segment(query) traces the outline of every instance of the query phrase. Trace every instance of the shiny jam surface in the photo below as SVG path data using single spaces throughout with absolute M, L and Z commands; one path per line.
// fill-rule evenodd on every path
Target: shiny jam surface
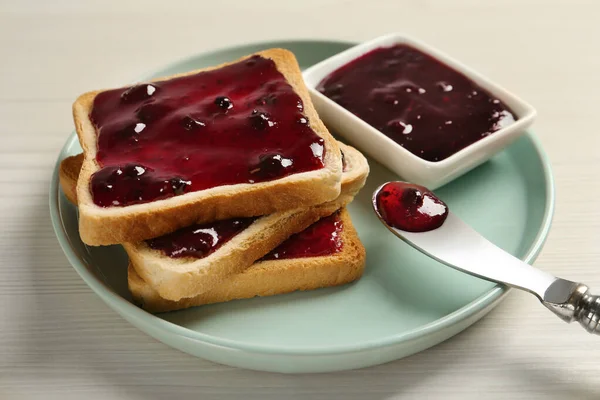
M 190 257 L 199 258 L 203 258 L 211 254 L 243 230 L 247 228 L 254 222 L 256 218 L 238 218 L 203 224 L 198 224 L 187 227 L 166 235 L 146 241 L 150 248 L 161 251 L 168 256 L 174 258 Z
M 343 247 L 343 243 L 341 237 L 341 233 L 343 229 L 343 223 L 339 216 L 339 211 L 329 216 L 321 219 L 303 231 L 292 236 L 261 259 L 264 260 L 271 260 L 325 256 L 330 255 L 341 251 Z
M 460 150 L 514 122 L 515 118 L 511 110 L 499 100 L 494 98 L 465 76 L 432 57 L 406 45 L 396 45 L 391 47 L 376 49 L 341 67 L 322 80 L 317 89 L 326 96 L 359 117 L 420 158 L 434 162 L 447 158 Z
M 446 204 L 425 187 L 403 182 L 390 182 L 382 187 L 376 196 L 376 205 L 378 213 L 388 225 L 403 231 L 414 232 L 421 232 L 430 231 L 439 228 L 444 222 L 448 215 L 448 208 Z
M 264 182 L 297 173 L 323 168 L 324 142 L 311 128 L 308 119 L 303 113 L 303 103 L 270 59 L 255 56 L 246 60 L 214 70 L 154 83 L 144 83 L 129 88 L 106 91 L 96 95 L 90 117 L 97 130 L 98 144 L 97 160 L 102 168 L 92 176 L 91 190 L 95 204 L 105 207 L 129 205 L 163 199 L 186 193 L 229 184 Z

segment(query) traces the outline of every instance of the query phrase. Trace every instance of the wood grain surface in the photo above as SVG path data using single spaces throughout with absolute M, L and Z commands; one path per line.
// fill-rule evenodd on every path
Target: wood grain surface
M 514 292 L 490 315 L 470 329 L 439 346 L 403 360 L 368 369 L 331 374 L 287 376 L 236 369 L 197 359 L 167 347 L 135 329 L 106 306 L 82 281 L 64 257 L 51 228 L 48 207 L 49 182 L 57 154 L 72 129 L 71 104 L 78 94 L 88 90 L 120 84 L 166 63 L 201 51 L 253 41 L 294 38 L 326 38 L 364 40 L 392 31 L 403 31 L 441 48 L 519 94 L 536 106 L 540 115 L 534 127 L 552 161 L 558 197 L 553 229 L 536 266 L 556 274 L 600 288 L 600 184 L 598 178 L 600 170 L 600 1 L 519 0 L 427 0 L 179 1 L 68 1 L 0 1 L 0 399 L 392 399 L 600 399 L 600 338 L 584 334 L 579 327 L 566 325 L 541 308 L 532 297 Z

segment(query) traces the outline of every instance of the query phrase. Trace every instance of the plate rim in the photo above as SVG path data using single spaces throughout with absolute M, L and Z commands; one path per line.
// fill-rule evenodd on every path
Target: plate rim
M 432 322 L 399 334 L 387 336 L 350 345 L 321 346 L 303 346 L 291 348 L 287 346 L 250 344 L 195 331 L 165 320 L 138 307 L 119 295 L 89 271 L 86 266 L 74 252 L 62 221 L 59 199 L 60 195 L 58 171 L 60 163 L 66 155 L 66 149 L 71 146 L 76 137 L 75 131 L 71 134 L 62 147 L 56 161 L 51 180 L 49 194 L 49 204 L 51 220 L 56 237 L 69 262 L 89 287 L 115 311 L 137 320 L 146 325 L 153 325 L 163 333 L 169 335 L 181 336 L 191 340 L 225 348 L 259 354 L 284 356 L 288 355 L 325 356 L 362 352 L 394 346 L 442 331 L 497 303 L 499 299 L 507 294 L 510 289 L 502 285 L 496 285 L 485 293 L 453 312 Z M 542 223 L 534 240 L 521 259 L 529 264 L 533 263 L 541 251 L 551 228 L 555 205 L 555 186 L 550 161 L 539 140 L 533 133 L 527 132 L 525 136 L 530 140 L 541 161 L 545 183 L 545 192 L 546 198 Z M 214 54 L 226 51 L 234 51 L 250 47 L 296 46 L 302 44 L 353 45 L 357 42 L 338 40 L 315 39 L 264 41 L 228 46 L 199 53 L 178 60 L 143 74 L 141 79 L 146 79 L 160 70 L 174 68 L 182 63 L 191 62 L 199 57 L 209 57 Z

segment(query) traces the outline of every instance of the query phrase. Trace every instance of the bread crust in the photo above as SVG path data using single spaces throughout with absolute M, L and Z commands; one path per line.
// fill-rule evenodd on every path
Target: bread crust
M 151 249 L 144 241 L 133 243 L 122 243 L 138 274 L 156 290 L 163 298 L 175 301 L 188 297 L 192 297 L 216 287 L 232 275 L 241 272 L 292 235 L 303 230 L 321 218 L 329 215 L 351 202 L 356 194 L 364 185 L 369 172 L 368 162 L 361 153 L 352 147 L 339 143 L 340 150 L 344 151 L 347 169 L 343 174 L 340 197 L 333 201 L 303 209 L 276 213 L 258 218 L 249 228 L 243 231 L 212 254 L 202 259 L 188 258 L 173 259 L 165 255 L 160 251 Z M 76 200 L 73 189 L 77 174 L 81 166 L 82 154 L 62 160 L 59 170 L 60 183 L 67 198 L 71 201 Z
M 283 49 L 270 49 L 250 55 L 229 63 L 153 80 L 160 81 L 218 68 L 241 61 L 256 54 L 273 60 L 280 71 L 303 101 L 305 113 L 309 119 L 313 130 L 323 139 L 325 148 L 324 167 L 318 170 L 300 173 L 272 181 L 252 184 L 226 185 L 142 204 L 105 208 L 95 205 L 89 188 L 91 176 L 100 168 L 95 158 L 97 150 L 97 134 L 89 116 L 95 96 L 103 91 L 88 92 L 80 96 L 73 105 L 73 116 L 80 143 L 84 151 L 84 159 L 77 186 L 77 195 L 80 210 L 79 229 L 82 241 L 89 245 L 106 245 L 139 241 L 163 235 L 192 224 L 238 217 L 249 217 L 268 214 L 279 211 L 291 210 L 333 200 L 339 197 L 342 165 L 337 144 L 317 114 L 303 80 L 300 69 L 293 53 Z
M 77 155 L 68 157 L 61 161 L 59 169 L 59 183 L 68 201 L 76 205 L 77 205 L 77 183 L 83 162 L 84 154 L 79 154 Z
M 342 251 L 330 256 L 302 258 L 283 260 L 271 260 L 257 262 L 242 272 L 231 276 L 213 289 L 194 297 L 173 301 L 162 298 L 156 290 L 139 276 L 131 263 L 128 268 L 128 283 L 129 289 L 135 302 L 147 311 L 155 313 L 178 310 L 201 305 L 223 302 L 232 300 L 274 295 L 346 284 L 360 278 L 363 274 L 366 257 L 366 252 L 359 238 L 345 207 L 340 214 L 344 227 L 341 235 L 343 243 Z

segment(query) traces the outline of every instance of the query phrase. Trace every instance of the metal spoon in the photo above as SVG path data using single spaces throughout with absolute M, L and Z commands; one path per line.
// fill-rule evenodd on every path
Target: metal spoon
M 600 334 L 600 296 L 590 295 L 588 286 L 559 278 L 531 266 L 511 255 L 490 242 L 451 212 L 441 227 L 430 231 L 417 233 L 403 231 L 388 225 L 379 213 L 376 198 L 384 183 L 373 192 L 372 204 L 379 219 L 392 233 L 413 247 L 432 258 L 455 269 L 483 279 L 503 284 L 532 293 L 551 311 L 566 322 L 578 321 L 588 332 Z

